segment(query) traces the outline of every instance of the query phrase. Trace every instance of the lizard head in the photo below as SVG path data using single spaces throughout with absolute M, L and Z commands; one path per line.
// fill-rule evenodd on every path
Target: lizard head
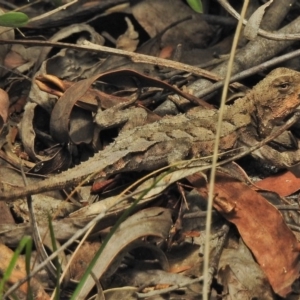
M 251 93 L 251 97 L 254 102 L 255 108 L 256 106 L 255 118 L 258 122 L 257 127 L 261 136 L 264 137 L 268 135 L 272 130 L 276 126 L 282 125 L 285 120 L 300 107 L 300 72 L 284 68 L 277 68 L 271 72 L 268 76 L 254 87 Z

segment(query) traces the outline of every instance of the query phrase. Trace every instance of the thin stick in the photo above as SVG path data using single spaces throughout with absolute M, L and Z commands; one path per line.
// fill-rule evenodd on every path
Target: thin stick
M 291 34 L 273 33 L 269 32 L 262 29 L 258 29 L 258 35 L 271 40 L 282 41 L 292 40 L 295 41 L 300 39 L 300 34 Z M 235 18 L 240 21 L 241 19 L 243 23 L 245 25 L 247 24 L 247 20 L 242 17 L 242 15 L 240 16 L 238 12 L 225 0 L 218 0 L 218 1 L 223 7 L 226 10 Z
M 105 53 L 126 57 L 130 58 L 133 62 L 146 63 L 155 65 L 159 66 L 168 67 L 192 73 L 198 76 L 202 76 L 209 79 L 217 81 L 224 78 L 212 72 L 196 67 L 174 61 L 170 60 L 137 53 L 98 45 L 92 43 L 88 41 L 84 41 L 83 45 L 69 44 L 71 43 L 54 42 L 34 40 L 6 40 L 0 39 L 0 44 L 21 44 L 29 46 L 40 46 L 49 47 L 66 48 L 78 50 L 85 50 L 90 52 Z
M 208 200 L 207 213 L 206 224 L 205 237 L 206 239 L 204 249 L 204 263 L 203 274 L 204 278 L 203 287 L 203 299 L 208 300 L 209 290 L 210 292 L 209 281 L 209 267 L 210 237 L 212 217 L 212 211 L 214 192 L 214 188 L 216 172 L 217 165 L 219 144 L 220 136 L 222 128 L 222 120 L 224 111 L 228 88 L 230 80 L 231 71 L 237 46 L 240 33 L 243 25 L 242 21 L 246 13 L 247 8 L 250 0 L 245 0 L 243 6 L 240 19 L 238 23 L 231 50 L 229 59 L 227 73 L 225 79 L 224 85 L 219 112 L 218 120 L 216 132 L 216 137 L 214 145 L 214 149 L 212 161 L 211 178 L 209 185 Z

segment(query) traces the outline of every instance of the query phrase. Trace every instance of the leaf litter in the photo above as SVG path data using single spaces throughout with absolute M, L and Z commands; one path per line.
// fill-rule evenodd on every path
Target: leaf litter
M 167 115 L 182 113 L 196 105 L 209 109 L 213 106 L 194 96 L 194 89 L 188 86 L 199 78 L 193 74 L 143 63 L 134 63 L 128 58 L 109 54 L 51 47 L 15 45 L 1 47 L 2 64 L 15 72 L 3 71 L 3 95 L 0 99 L 1 151 L 1 184 L 10 184 L 12 188 L 23 185 L 19 171 L 21 161 L 29 182 L 34 183 L 67 169 L 87 159 L 113 141 L 120 131 L 156 121 Z M 154 174 L 133 188 L 128 187 L 147 173 L 122 174 L 108 179 L 99 178 L 93 183 L 92 194 L 90 184 L 79 189 L 69 197 L 71 190 L 55 191 L 33 197 L 34 212 L 38 221 L 38 229 L 46 247 L 53 252 L 46 215 L 51 214 L 55 237 L 58 244 L 64 243 L 96 216 L 104 215 L 77 251 L 77 243 L 73 243 L 60 259 L 74 255 L 70 264 L 70 278 L 58 287 L 45 273 L 38 273 L 29 283 L 37 299 L 49 299 L 55 286 L 65 298 L 71 298 L 78 282 L 112 228 L 125 210 L 147 190 L 132 213 L 113 234 L 94 266 L 77 299 L 87 299 L 88 295 L 97 293 L 105 299 L 136 299 L 142 295 L 162 299 L 199 299 L 202 291 L 201 277 L 202 273 L 208 175 L 202 167 L 185 166 L 180 169 L 173 169 Z M 256 182 L 251 188 L 247 177 L 239 176 L 229 167 L 226 173 L 217 173 L 211 241 L 211 264 L 215 268 L 211 278 L 211 300 L 222 296 L 226 299 L 277 299 L 276 294 L 288 299 L 298 291 L 292 285 L 299 275 L 299 248 L 296 236 L 288 226 L 291 222 L 268 201 L 273 190 L 283 197 L 298 192 L 297 180 L 287 187 L 284 182 L 293 179 L 267 177 L 268 185 Z M 232 36 L 222 29 L 219 21 L 207 21 L 208 11 L 202 17 L 181 1 L 144 0 L 130 7 L 123 1 L 112 1 L 76 3 L 70 7 L 32 21 L 22 29 L 28 37 L 42 36 L 49 41 L 66 41 L 79 45 L 85 40 L 100 45 L 105 45 L 158 57 L 162 56 L 194 65 L 205 63 L 217 64 L 223 61 L 222 55 L 229 52 Z M 0 224 L 1 248 L 0 254 L 5 257 L 0 264 L 1 274 L 5 273 L 14 250 L 23 237 L 32 235 L 28 210 L 22 199 L 9 205 L 2 205 L 3 217 Z M 6 291 L 21 278 L 26 277 L 25 259 L 22 255 L 18 257 L 19 274 L 13 272 L 6 283 Z M 251 39 L 255 39 L 261 25 L 263 5 L 250 8 L 260 18 L 246 28 Z M 47 11 L 47 5 L 42 1 L 39 5 L 23 9 L 31 18 Z M 224 245 L 219 244 L 223 235 L 222 226 L 227 220 L 231 225 Z M 29 293 L 23 284 L 16 292 L 20 300 Z M 15 39 L 11 29 L 0 34 L 3 39 Z M 34 249 L 31 255 L 32 265 L 42 261 Z M 294 210 L 293 229 L 298 225 L 298 212 Z M 277 198 L 284 204 L 294 203 L 294 199 Z M 97 123 L 102 124 L 100 129 L 94 122 L 95 112 L 101 116 Z M 270 192 L 269 196 L 255 189 L 255 185 Z M 222 6 L 217 7 L 213 14 L 221 14 Z M 113 115 L 119 106 L 117 118 Z M 101 280 L 95 289 L 95 280 Z

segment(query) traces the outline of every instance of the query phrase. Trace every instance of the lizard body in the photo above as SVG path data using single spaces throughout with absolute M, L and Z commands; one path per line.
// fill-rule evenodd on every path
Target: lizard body
M 88 160 L 73 168 L 44 180 L 36 184 L 21 188 L 17 188 L 12 191 L 3 191 L 0 195 L 0 200 L 11 200 L 25 196 L 78 184 L 94 173 L 109 174 L 134 170 L 153 170 L 173 162 L 194 157 L 200 157 L 207 156 L 212 154 L 215 137 L 216 126 L 218 117 L 218 110 L 205 110 L 201 108 L 195 108 L 185 114 L 164 118 L 159 121 L 122 132 L 114 142 Z M 225 152 L 239 146 L 250 147 L 256 142 L 271 134 L 272 130 L 283 123 L 291 114 L 295 112 L 300 104 L 300 73 L 289 69 L 279 68 L 270 73 L 266 78 L 259 83 L 244 97 L 238 100 L 232 105 L 226 106 L 223 121 L 219 153 Z M 253 154 L 267 160 L 276 166 L 282 167 L 300 160 L 300 150 L 287 153 L 277 151 L 267 144 Z

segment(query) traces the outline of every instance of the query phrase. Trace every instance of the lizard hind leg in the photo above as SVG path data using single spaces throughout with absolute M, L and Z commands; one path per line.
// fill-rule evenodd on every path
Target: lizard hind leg
M 179 161 L 181 161 L 188 158 L 191 147 L 188 142 L 187 144 L 186 141 L 182 141 L 181 143 L 176 143 L 169 153 L 168 154 L 167 158 L 168 162 L 169 165 Z
M 178 140 L 170 140 L 158 143 L 152 146 L 144 153 L 137 154 L 139 153 L 134 154 L 128 163 L 127 168 L 131 170 L 154 170 L 166 166 L 175 162 L 184 160 L 184 159 L 188 158 L 190 152 L 191 146 L 191 142 L 185 139 L 182 141 L 178 142 Z

